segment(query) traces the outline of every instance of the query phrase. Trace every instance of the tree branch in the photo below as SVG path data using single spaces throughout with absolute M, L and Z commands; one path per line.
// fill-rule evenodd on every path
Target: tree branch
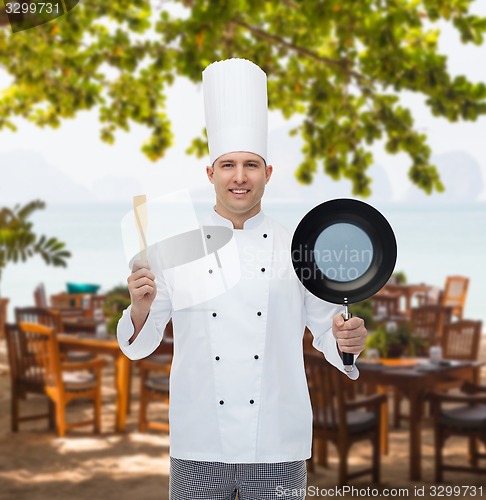
M 298 46 L 286 41 L 282 38 L 272 34 L 270 34 L 259 28 L 254 27 L 245 22 L 240 19 L 234 19 L 229 22 L 235 24 L 248 30 L 258 37 L 275 42 L 280 45 L 284 46 L 293 51 L 309 57 L 320 62 L 326 63 L 340 68 L 361 83 L 371 83 L 365 76 L 355 71 L 349 70 L 349 60 L 344 60 L 340 61 L 321 56 L 314 52 L 306 48 Z

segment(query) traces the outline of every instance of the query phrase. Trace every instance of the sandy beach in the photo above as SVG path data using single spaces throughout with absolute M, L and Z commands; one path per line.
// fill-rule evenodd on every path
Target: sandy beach
M 0 499 L 51 500 L 71 499 L 162 500 L 168 498 L 169 447 L 168 435 L 161 432 L 139 433 L 137 429 L 139 380 L 137 370 L 134 370 L 132 410 L 128 418 L 127 433 L 114 434 L 115 395 L 113 385 L 113 368 L 109 364 L 103 375 L 103 420 L 101 437 L 92 436 L 90 427 L 80 428 L 69 432 L 66 438 L 58 438 L 47 430 L 47 421 L 24 422 L 17 434 L 10 431 L 10 382 L 5 340 L 0 341 Z M 423 480 L 415 483 L 408 481 L 408 427 L 405 422 L 399 430 L 390 429 L 390 453 L 382 458 L 382 484 L 377 488 L 383 496 L 387 495 L 386 489 L 405 488 L 409 497 L 418 496 L 424 486 L 425 497 L 433 496 L 433 444 L 431 423 L 425 423 L 423 431 Z M 316 473 L 308 475 L 308 497 L 330 495 L 327 489 L 336 487 L 337 458 L 334 448 L 330 445 L 330 468 L 316 467 Z M 486 478 L 470 474 L 448 473 L 445 485 L 483 486 L 482 496 L 486 496 Z M 449 458 L 460 463 L 466 458 L 467 446 L 465 440 L 451 438 L 446 448 Z M 351 451 L 351 467 L 369 463 L 371 450 L 369 444 L 354 445 Z M 45 398 L 29 396 L 20 408 L 22 413 L 42 411 L 46 408 Z M 79 417 L 84 411 L 88 416 L 92 409 L 85 403 L 68 406 L 68 418 Z M 152 414 L 165 418 L 168 410 L 162 403 L 151 407 Z M 356 488 L 373 487 L 367 477 L 349 483 Z M 486 360 L 486 339 L 483 337 L 481 359 Z M 486 382 L 486 374 L 483 368 L 482 381 Z M 363 495 L 354 491 L 354 497 Z

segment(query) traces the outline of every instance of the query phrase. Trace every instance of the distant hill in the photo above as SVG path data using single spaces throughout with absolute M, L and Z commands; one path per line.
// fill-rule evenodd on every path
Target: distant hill
M 22 203 L 36 199 L 40 199 L 49 204 L 68 203 L 124 202 L 131 199 L 135 195 L 145 191 L 137 179 L 122 177 L 109 176 L 95 180 L 89 188 L 80 184 L 60 170 L 47 162 L 42 156 L 34 152 L 22 150 L 17 150 L 6 153 L 0 153 L 0 201 L 1 205 L 8 204 Z
M 49 203 L 71 203 L 96 202 L 96 197 L 92 192 L 50 164 L 40 154 L 22 150 L 17 150 L 6 153 L 0 153 L 0 200 L 1 205 L 27 202 L 36 199 L 40 199 Z
M 466 152 L 462 151 L 453 151 L 438 155 L 433 155 L 430 161 L 437 166 L 442 181 L 446 190 L 442 193 L 435 193 L 429 196 L 415 186 L 411 185 L 405 197 L 405 201 L 412 201 L 416 203 L 448 203 L 471 202 L 478 200 L 484 188 L 484 181 L 480 165 L 473 157 Z
M 294 173 L 303 158 L 301 150 L 303 141 L 298 137 L 290 137 L 288 133 L 290 126 L 271 131 L 269 135 L 269 161 L 275 167 L 272 177 L 267 187 L 268 198 L 287 199 L 304 199 L 308 201 L 320 202 L 329 199 L 341 197 L 353 197 L 351 183 L 348 179 L 334 180 L 323 172 L 322 168 L 315 174 L 313 182 L 309 186 L 299 184 Z M 371 187 L 373 195 L 365 201 L 391 201 L 393 197 L 393 190 L 386 170 L 380 165 L 373 165 L 369 170 L 372 181 Z

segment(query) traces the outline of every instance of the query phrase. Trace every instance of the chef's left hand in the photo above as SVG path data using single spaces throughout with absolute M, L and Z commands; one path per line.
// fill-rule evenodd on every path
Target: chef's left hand
M 338 345 L 340 351 L 352 354 L 359 354 L 364 350 L 367 331 L 364 324 L 364 320 L 358 317 L 352 317 L 345 322 L 341 314 L 338 314 L 333 317 L 332 331 Z

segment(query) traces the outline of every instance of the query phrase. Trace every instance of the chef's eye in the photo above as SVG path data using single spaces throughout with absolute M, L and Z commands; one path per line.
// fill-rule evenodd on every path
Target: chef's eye
M 230 163 L 226 163 L 222 165 L 222 168 L 230 168 L 234 165 Z
M 255 163 L 248 163 L 247 165 L 252 168 L 255 168 L 259 166 Z

